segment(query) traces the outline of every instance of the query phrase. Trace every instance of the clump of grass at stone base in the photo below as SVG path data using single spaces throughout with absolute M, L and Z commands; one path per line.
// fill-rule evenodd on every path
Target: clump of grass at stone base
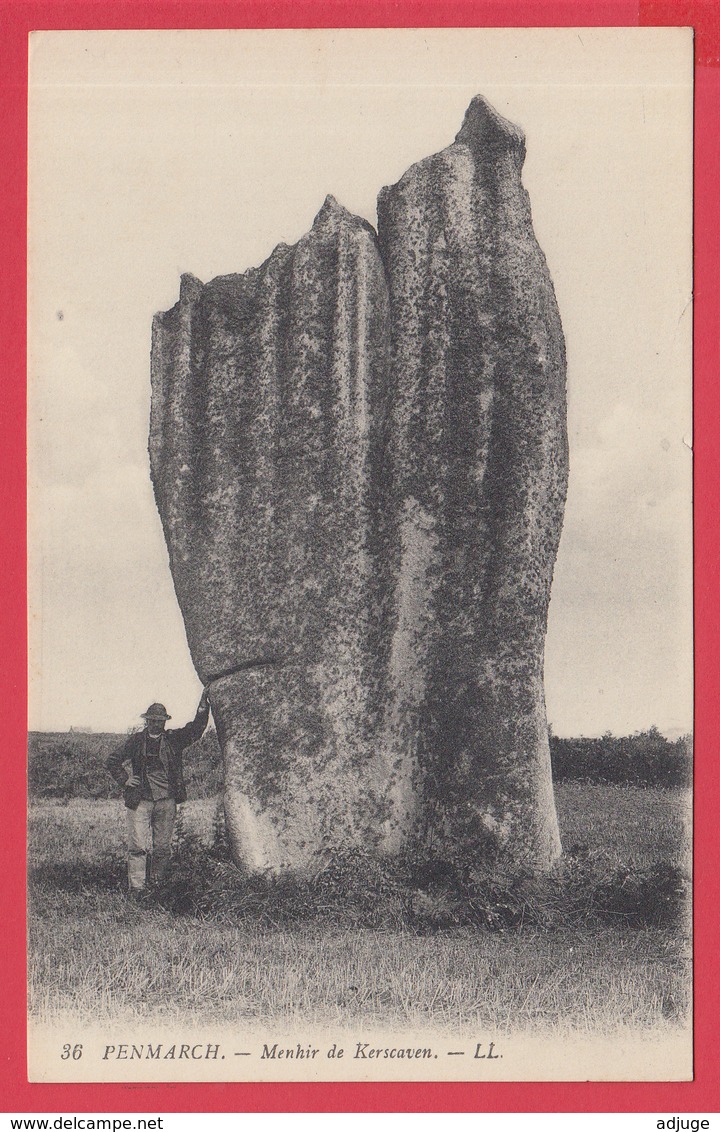
M 470 846 L 450 863 L 436 855 L 431 847 L 420 846 L 397 862 L 382 861 L 354 846 L 341 850 L 309 877 L 250 875 L 232 863 L 221 811 L 217 812 L 210 844 L 178 822 L 172 876 L 155 897 L 161 906 L 177 914 L 229 923 L 249 922 L 284 928 L 312 920 L 345 926 L 429 933 L 449 928 L 471 926 L 495 932 L 527 927 L 555 930 L 613 924 L 625 928 L 676 928 L 687 922 L 690 896 L 690 879 L 678 865 L 662 859 L 642 866 L 621 862 L 608 853 L 579 846 L 568 851 L 553 870 L 544 875 L 481 869 Z

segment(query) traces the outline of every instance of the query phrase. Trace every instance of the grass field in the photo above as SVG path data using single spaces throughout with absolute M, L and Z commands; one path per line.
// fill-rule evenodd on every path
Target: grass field
M 598 920 L 582 915 L 524 922 L 492 931 L 466 925 L 422 931 L 396 926 L 371 927 L 311 916 L 294 924 L 273 919 L 272 901 L 266 900 L 262 917 L 243 917 L 238 900 L 180 916 L 166 907 L 138 908 L 124 896 L 124 811 L 120 802 L 79 800 L 33 803 L 30 812 L 29 996 L 32 1015 L 49 1022 L 60 1018 L 216 1022 L 265 1020 L 380 1023 L 397 1027 L 430 1025 L 470 1032 L 482 1025 L 500 1031 L 553 1029 L 557 1032 L 609 1033 L 621 1026 L 667 1030 L 687 1021 L 690 1000 L 689 941 L 683 918 L 671 924 L 635 923 L 620 914 Z M 689 869 L 687 791 L 561 783 L 556 792 L 564 846 L 571 856 L 613 863 L 616 877 L 671 864 Z M 216 801 L 207 798 L 184 806 L 182 853 L 200 856 L 216 835 Z

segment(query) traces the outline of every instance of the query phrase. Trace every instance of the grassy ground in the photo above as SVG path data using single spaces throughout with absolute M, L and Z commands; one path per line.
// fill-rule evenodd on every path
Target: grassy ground
M 623 786 L 566 783 L 555 787 L 556 802 L 564 850 L 571 850 L 577 846 L 586 846 L 591 851 L 611 851 L 619 860 L 640 865 L 663 861 L 675 861 L 689 867 L 691 844 L 691 814 L 689 793 L 682 789 L 660 789 Z
M 261 918 L 243 920 L 234 904 L 220 903 L 205 914 L 178 915 L 164 907 L 145 909 L 129 904 L 123 893 L 124 811 L 118 802 L 75 800 L 33 804 L 30 814 L 31 915 L 30 920 L 30 1004 L 34 1015 L 49 1021 L 70 1014 L 97 1021 L 119 1018 L 216 1022 L 283 1020 L 448 1027 L 456 1033 L 492 1027 L 496 1031 L 545 1029 L 587 1034 L 612 1031 L 621 1025 L 666 1030 L 687 1020 L 690 988 L 687 933 L 679 924 L 629 926 L 628 917 L 567 917 L 543 927 L 523 921 L 491 932 L 467 925 L 433 930 L 381 929 L 314 919 L 274 924 L 271 903 Z M 687 796 L 685 791 L 564 784 L 556 792 L 564 846 L 577 859 L 603 857 L 628 871 L 687 863 Z M 206 800 L 184 806 L 184 835 L 193 849 L 213 841 L 215 802 Z
M 591 851 L 612 851 L 619 859 L 644 864 L 662 860 L 678 860 L 690 848 L 689 804 L 685 790 L 571 783 L 557 785 L 554 790 L 564 849 L 569 850 L 582 846 Z M 29 853 L 32 868 L 44 863 L 73 865 L 78 859 L 93 864 L 111 860 L 119 862 L 124 859 L 125 811 L 120 801 L 72 799 L 32 803 L 29 816 Z M 183 822 L 187 830 L 198 835 L 209 845 L 212 839 L 218 799 L 188 801 L 182 808 Z

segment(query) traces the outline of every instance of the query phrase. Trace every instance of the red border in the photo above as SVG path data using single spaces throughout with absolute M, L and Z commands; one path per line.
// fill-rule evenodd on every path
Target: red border
M 0 276 L 0 320 L 6 367 L 0 389 L 0 511 L 4 536 L 0 567 L 0 608 L 3 628 L 0 661 L 5 717 L 3 840 L 0 849 L 3 902 L 13 915 L 5 917 L 5 963 L 0 1018 L 0 1075 L 6 1112 L 216 1111 L 239 1112 L 386 1111 L 578 1111 L 704 1113 L 720 1110 L 716 1065 L 720 1064 L 720 999 L 715 972 L 720 879 L 712 851 L 720 784 L 711 763 L 714 692 L 720 675 L 720 660 L 711 646 L 720 639 L 720 616 L 713 592 L 719 536 L 710 510 L 717 495 L 720 439 L 712 425 L 720 360 L 718 285 L 720 274 L 720 7 L 715 0 L 461 0 L 350 0 L 286 0 L 91 2 L 59 0 L 32 3 L 0 0 L 0 220 L 4 263 Z M 696 1077 L 692 1083 L 318 1084 L 28 1085 L 25 1067 L 25 879 L 19 847 L 25 844 L 25 438 L 26 127 L 27 35 L 34 29 L 394 26 L 592 26 L 693 26 L 696 30 L 695 286 L 696 622 L 696 988 Z

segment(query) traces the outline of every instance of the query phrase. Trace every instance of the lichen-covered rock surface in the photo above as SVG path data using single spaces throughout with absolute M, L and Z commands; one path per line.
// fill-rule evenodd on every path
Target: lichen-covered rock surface
M 184 275 L 178 305 L 154 319 L 150 453 L 154 486 L 192 657 L 209 692 L 225 760 L 227 819 L 236 858 L 251 869 L 308 871 L 338 848 L 354 843 L 394 855 L 430 838 L 441 853 L 474 855 L 478 863 L 545 869 L 560 853 L 551 782 L 543 686 L 543 653 L 552 574 L 562 523 L 567 475 L 564 342 L 552 284 L 533 232 L 529 202 L 520 180 L 525 143 L 520 131 L 477 97 L 453 145 L 410 168 L 397 185 L 381 190 L 377 232 L 328 197 L 309 234 L 292 247 L 280 245 L 262 267 L 203 284 Z
M 561 530 L 567 475 L 564 341 L 552 284 L 532 227 L 529 201 L 520 179 L 525 150 L 523 134 L 480 99 L 472 102 L 454 145 L 410 168 L 399 183 L 379 194 L 378 236 L 390 288 L 391 331 L 390 426 L 387 431 L 395 532 L 401 549 L 397 588 L 400 613 L 408 596 L 404 578 L 417 577 L 411 597 L 418 615 L 394 671 L 395 696 L 414 719 L 426 806 L 445 837 L 470 841 L 490 856 L 549 863 L 559 854 L 559 837 L 553 803 L 543 686 L 544 643 L 552 574 Z

